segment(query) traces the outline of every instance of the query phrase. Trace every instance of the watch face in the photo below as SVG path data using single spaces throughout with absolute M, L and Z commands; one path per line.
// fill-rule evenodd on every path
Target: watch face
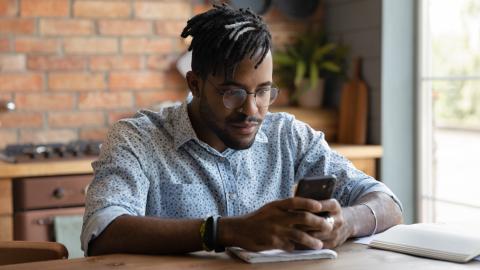
M 239 8 L 249 8 L 254 12 L 260 15 L 264 14 L 268 11 L 272 4 L 272 0 L 231 0 L 230 2 L 234 7 Z

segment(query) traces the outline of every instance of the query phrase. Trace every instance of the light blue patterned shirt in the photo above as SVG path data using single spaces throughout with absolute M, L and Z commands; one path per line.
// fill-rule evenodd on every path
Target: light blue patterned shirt
M 335 175 L 338 181 L 333 196 L 344 206 L 352 205 L 360 197 L 370 192 L 379 191 L 387 193 L 400 205 L 399 201 L 385 185 L 355 168 L 349 161 L 331 149 L 325 140 L 322 132 L 316 131 L 287 113 L 268 113 L 264 120 L 252 146 L 245 150 L 227 149 L 221 153 L 198 139 L 192 127 L 187 111 L 187 101 L 180 105 L 166 108 L 159 112 L 141 111 L 132 118 L 121 120 L 112 126 L 97 161 L 93 162 L 94 178 L 87 192 L 86 207 L 82 232 L 82 249 L 87 253 L 88 243 L 97 236 L 117 217 L 124 214 L 138 216 L 153 216 L 165 218 L 204 218 L 214 214 L 225 216 L 241 215 L 252 212 L 271 201 L 292 197 L 294 183 L 303 177 L 318 175 Z

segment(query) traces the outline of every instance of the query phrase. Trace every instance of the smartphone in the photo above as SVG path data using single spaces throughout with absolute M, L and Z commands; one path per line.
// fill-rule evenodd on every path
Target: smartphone
M 313 199 L 318 200 L 326 200 L 332 197 L 336 182 L 336 177 L 333 175 L 326 176 L 319 176 L 307 177 L 300 180 L 299 181 L 296 189 L 295 196 Z M 329 212 L 322 212 L 317 215 L 323 216 L 327 216 Z

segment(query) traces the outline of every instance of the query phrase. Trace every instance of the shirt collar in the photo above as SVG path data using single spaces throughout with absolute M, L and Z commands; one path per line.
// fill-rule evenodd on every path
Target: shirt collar
M 173 118 L 179 120 L 171 122 L 172 126 L 171 125 L 172 134 L 174 141 L 174 145 L 176 150 L 189 141 L 194 140 L 200 142 L 193 128 L 192 124 L 188 115 L 188 106 L 189 102 L 185 101 L 178 107 Z M 255 137 L 255 142 L 262 143 L 268 143 L 268 138 L 263 131 L 261 126 Z
M 172 123 L 172 134 L 174 141 L 174 145 L 176 150 L 184 144 L 191 140 L 198 140 L 198 139 L 192 125 L 188 115 L 188 102 L 186 101 L 181 104 L 181 106 L 176 111 L 171 123 Z

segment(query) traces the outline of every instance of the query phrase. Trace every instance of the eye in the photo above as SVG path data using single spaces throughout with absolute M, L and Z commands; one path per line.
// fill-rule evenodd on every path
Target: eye
M 245 96 L 245 90 L 241 89 L 229 89 L 224 92 L 224 95 L 234 97 L 241 97 Z
M 265 88 L 261 89 L 256 92 L 256 96 L 260 97 L 267 96 L 269 94 L 270 88 Z

